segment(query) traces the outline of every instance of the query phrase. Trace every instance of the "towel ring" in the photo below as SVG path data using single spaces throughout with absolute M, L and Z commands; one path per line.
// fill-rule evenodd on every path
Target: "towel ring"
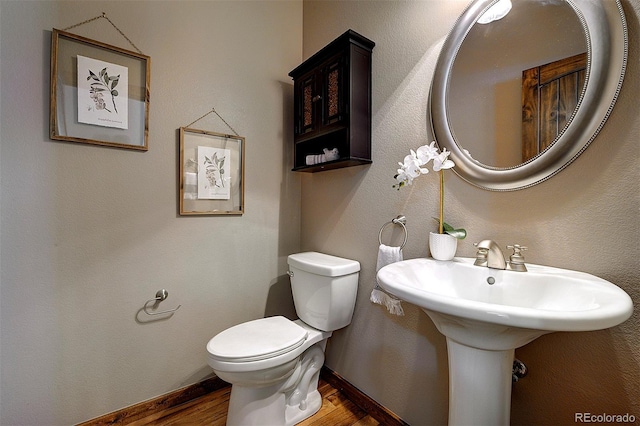
M 178 305 L 176 308 L 164 311 L 158 312 L 151 312 L 148 310 L 148 306 L 151 302 L 156 303 L 163 301 L 168 297 L 168 292 L 164 289 L 160 289 L 156 294 L 154 299 L 151 299 L 146 302 L 143 307 L 143 311 L 148 315 L 154 316 L 155 315 L 159 315 L 170 314 L 178 310 L 182 305 Z
M 408 236 L 408 232 L 406 226 L 406 218 L 404 215 L 400 215 L 385 224 L 381 228 L 379 232 L 379 244 L 382 244 L 382 234 L 385 228 L 390 225 L 395 224 L 402 226 L 404 233 L 404 239 L 400 247 L 402 249 L 405 245 L 407 241 Z

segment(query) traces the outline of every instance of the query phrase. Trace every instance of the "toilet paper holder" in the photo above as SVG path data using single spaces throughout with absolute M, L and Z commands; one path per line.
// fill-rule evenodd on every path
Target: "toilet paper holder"
M 157 291 L 154 299 L 150 299 L 146 301 L 143 307 L 143 311 L 148 315 L 154 316 L 155 315 L 171 314 L 178 310 L 182 306 L 180 305 L 173 309 L 159 312 L 148 312 L 148 306 L 152 301 L 154 305 L 158 304 L 163 301 L 168 297 L 168 290 L 162 289 Z

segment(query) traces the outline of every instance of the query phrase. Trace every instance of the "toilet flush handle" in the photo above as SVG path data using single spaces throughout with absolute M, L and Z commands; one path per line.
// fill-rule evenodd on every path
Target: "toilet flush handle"
M 287 273 L 288 276 L 293 277 L 294 275 L 293 271 L 288 270 Z

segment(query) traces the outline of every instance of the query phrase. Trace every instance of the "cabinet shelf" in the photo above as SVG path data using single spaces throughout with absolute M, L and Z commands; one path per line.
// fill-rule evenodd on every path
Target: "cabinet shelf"
M 375 43 L 350 29 L 289 73 L 294 82 L 294 171 L 307 172 L 315 172 L 371 163 L 371 55 Z M 339 156 L 337 160 L 320 162 L 315 164 L 307 164 L 307 156 L 319 156 L 326 150 L 338 149 Z
M 292 171 L 312 173 L 329 170 L 354 166 L 368 164 L 373 162 L 369 159 L 360 159 L 352 157 L 348 157 L 340 159 L 317 164 L 308 166 L 293 167 Z

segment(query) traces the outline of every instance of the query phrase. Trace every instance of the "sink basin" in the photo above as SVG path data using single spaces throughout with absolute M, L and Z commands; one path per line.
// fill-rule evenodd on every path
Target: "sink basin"
M 449 362 L 449 425 L 478 424 L 508 425 L 510 416 L 511 376 L 515 348 L 525 345 L 543 334 L 559 331 L 592 331 L 616 326 L 630 317 L 633 310 L 631 298 L 616 285 L 590 274 L 545 266 L 527 264 L 528 273 L 493 269 L 473 265 L 475 258 L 455 258 L 451 261 L 439 261 L 429 258 L 420 258 L 390 264 L 380 269 L 377 276 L 381 287 L 405 301 L 419 306 L 432 320 L 440 332 L 446 336 Z
M 528 273 L 493 269 L 473 265 L 474 258 L 456 258 L 452 261 L 442 262 L 427 257 L 394 263 L 379 270 L 378 278 L 382 287 L 397 296 L 424 309 L 477 321 L 545 331 L 589 331 L 607 328 L 618 325 L 630 317 L 633 307 L 630 297 L 616 285 L 590 274 L 545 266 L 527 264 Z

